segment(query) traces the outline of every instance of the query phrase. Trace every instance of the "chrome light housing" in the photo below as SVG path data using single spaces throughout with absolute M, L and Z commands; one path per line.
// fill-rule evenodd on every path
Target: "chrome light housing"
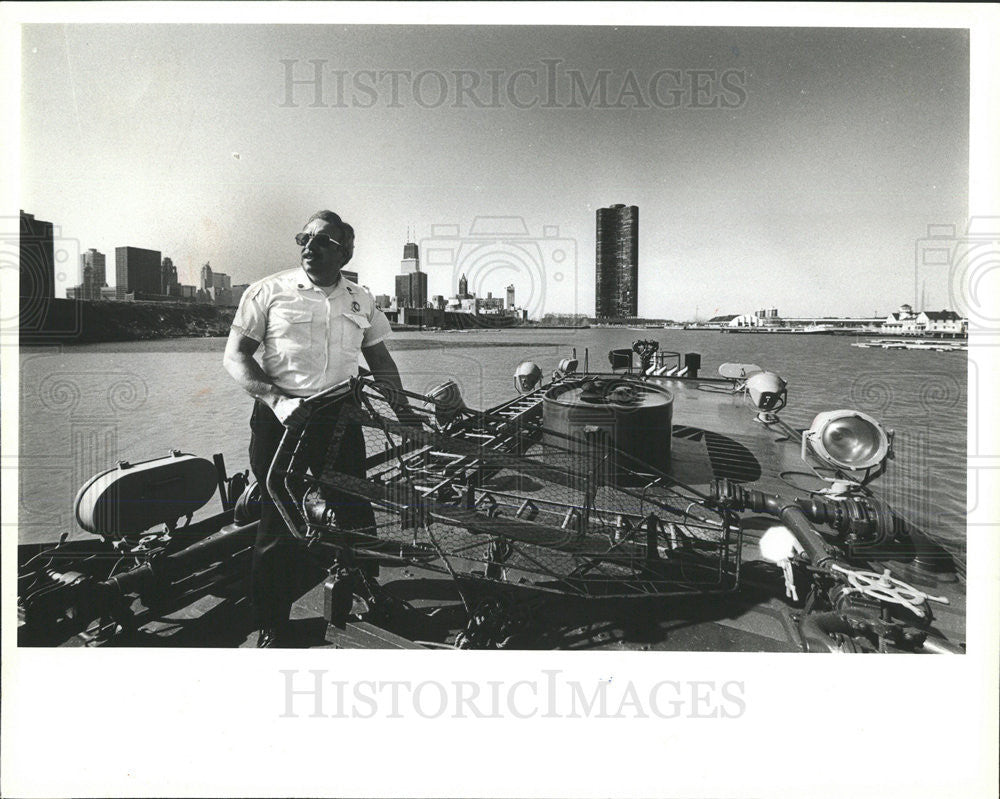
M 808 430 L 803 432 L 802 453 L 804 459 L 809 448 L 822 462 L 839 470 L 859 472 L 883 468 L 886 460 L 892 457 L 893 431 L 887 429 L 875 418 L 860 411 L 846 409 L 823 412 L 817 415 Z
M 564 358 L 559 363 L 556 370 L 563 376 L 576 373 L 578 368 L 579 363 L 576 358 Z
M 462 397 L 460 388 L 454 380 L 448 380 L 431 389 L 426 395 L 434 413 L 438 425 L 444 427 L 456 418 L 463 411 L 467 409 Z
M 745 388 L 755 406 L 761 411 L 772 413 L 783 408 L 787 401 L 787 382 L 774 372 L 762 371 L 747 377 Z
M 539 366 L 533 362 L 529 361 L 524 361 L 517 368 L 514 375 L 514 384 L 516 391 L 520 394 L 525 394 L 534 390 L 541 382 L 543 374 Z

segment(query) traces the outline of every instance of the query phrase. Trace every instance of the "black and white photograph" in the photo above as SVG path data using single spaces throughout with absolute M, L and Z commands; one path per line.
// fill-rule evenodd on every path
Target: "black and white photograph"
M 997 517 L 996 348 L 1000 345 L 996 10 L 967 5 L 744 4 L 26 3 L 4 9 L 6 96 L 3 269 L 3 795 L 660 796 L 996 796 Z

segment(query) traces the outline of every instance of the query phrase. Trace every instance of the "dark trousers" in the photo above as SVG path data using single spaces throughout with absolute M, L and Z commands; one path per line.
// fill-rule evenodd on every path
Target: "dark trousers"
M 266 476 L 285 430 L 269 407 L 257 400 L 252 413 L 249 455 L 251 469 L 261 488 L 261 515 L 253 554 L 252 577 L 252 599 L 260 626 L 275 626 L 287 621 L 293 600 L 310 585 L 310 573 L 318 568 L 306 560 L 303 545 L 293 537 L 266 490 Z M 339 404 L 314 414 L 307 429 L 305 456 L 310 470 L 315 476 L 321 472 L 329 443 L 338 419 Z M 333 507 L 338 528 L 354 530 L 373 527 L 375 519 L 370 502 L 324 487 L 323 496 Z M 336 471 L 364 478 L 366 453 L 362 426 L 350 423 L 344 431 L 335 464 Z

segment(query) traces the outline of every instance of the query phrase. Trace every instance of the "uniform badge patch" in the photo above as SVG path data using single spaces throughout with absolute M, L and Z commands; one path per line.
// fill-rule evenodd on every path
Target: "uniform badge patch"
M 352 310 L 356 312 L 360 311 L 360 305 L 357 301 L 353 301 L 355 302 L 352 302 Z

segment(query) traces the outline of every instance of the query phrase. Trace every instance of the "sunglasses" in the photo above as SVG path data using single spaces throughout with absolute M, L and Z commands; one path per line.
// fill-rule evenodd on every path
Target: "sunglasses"
M 334 245 L 344 250 L 344 245 L 333 239 L 327 234 L 322 232 L 314 234 L 305 232 L 301 232 L 295 235 L 295 241 L 301 247 L 305 247 L 314 241 L 318 245 L 324 249 Z

